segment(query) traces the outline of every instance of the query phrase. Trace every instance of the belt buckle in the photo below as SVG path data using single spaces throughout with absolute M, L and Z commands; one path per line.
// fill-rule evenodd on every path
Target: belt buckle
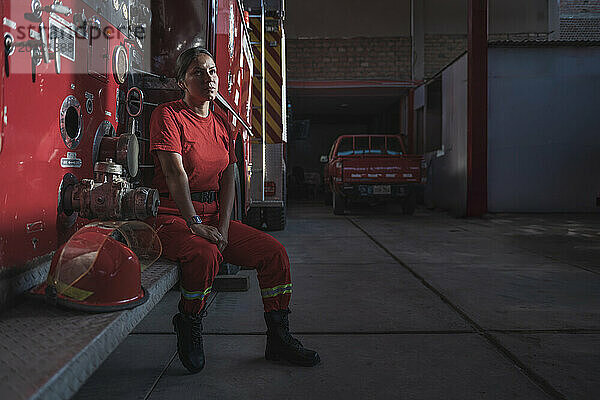
M 209 193 L 207 192 L 202 192 L 202 202 L 207 203 L 209 202 Z

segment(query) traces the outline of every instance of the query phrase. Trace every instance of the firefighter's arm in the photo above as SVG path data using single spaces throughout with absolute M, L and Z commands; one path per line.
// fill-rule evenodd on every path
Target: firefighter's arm
M 167 185 L 171 196 L 175 202 L 181 213 L 183 218 L 187 221 L 196 214 L 191 198 L 188 177 L 184 169 L 180 153 L 156 150 Z M 213 243 L 219 243 L 223 238 L 219 231 L 215 228 L 211 226 L 202 224 L 194 224 L 189 227 L 193 233 L 203 237 Z
M 235 192 L 235 187 L 234 172 L 235 164 L 229 164 L 222 174 L 220 182 L 219 201 L 219 230 L 223 237 L 224 241 L 223 243 L 219 243 L 219 250 L 222 251 L 227 246 L 228 232 L 234 200 Z

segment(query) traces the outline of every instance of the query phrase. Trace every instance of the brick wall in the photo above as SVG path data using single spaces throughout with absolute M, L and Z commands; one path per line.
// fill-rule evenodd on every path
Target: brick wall
M 351 79 L 363 80 L 368 79 L 409 80 L 411 76 L 411 39 L 406 37 L 378 38 L 324 39 L 288 39 L 287 44 L 287 70 L 289 80 L 318 80 Z
M 464 52 L 467 48 L 467 36 L 458 34 L 426 34 L 424 40 L 425 74 L 426 79 L 433 76 Z
M 600 0 L 561 0 L 560 5 L 560 12 L 561 16 L 588 14 L 600 14 Z
M 560 9 L 560 36 L 561 40 L 600 40 L 600 0 L 561 0 Z

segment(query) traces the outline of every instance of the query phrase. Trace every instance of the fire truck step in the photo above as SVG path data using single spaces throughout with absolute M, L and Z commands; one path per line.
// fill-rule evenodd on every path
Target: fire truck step
M 214 291 L 223 292 L 234 292 L 247 291 L 249 288 L 249 277 L 244 275 L 219 275 L 215 277 L 212 287 Z
M 119 344 L 177 282 L 178 278 L 178 267 L 175 263 L 161 259 L 142 273 L 142 284 L 147 291 L 148 300 L 143 304 L 131 310 L 94 314 L 56 308 L 46 304 L 38 299 L 27 298 L 16 306 L 5 311 L 0 318 L 0 364 L 6 372 L 3 377 L 12 384 L 0 387 L 0 399 L 39 399 L 56 398 L 66 399 L 71 397 Z

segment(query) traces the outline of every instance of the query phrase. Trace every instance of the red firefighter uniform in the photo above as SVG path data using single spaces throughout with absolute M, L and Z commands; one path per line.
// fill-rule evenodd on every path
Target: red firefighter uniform
M 158 216 L 148 221 L 155 226 L 162 243 L 164 257 L 181 263 L 181 296 L 184 313 L 198 313 L 202 310 L 221 262 L 252 268 L 256 269 L 265 311 L 287 309 L 292 291 L 289 260 L 285 248 L 276 239 L 265 233 L 236 221 L 231 221 L 227 246 L 221 254 L 215 244 L 191 232 L 173 200 L 162 196 Z M 232 132 L 224 117 L 212 111 L 205 119 L 194 112 L 181 100 L 160 105 L 152 115 L 150 126 L 150 150 L 154 153 L 155 171 L 153 186 L 161 193 L 168 193 L 168 188 L 155 150 L 181 153 L 184 168 L 188 176 L 190 192 L 219 191 L 219 184 L 222 173 L 231 164 L 236 162 Z M 194 208 L 205 224 L 217 226 L 219 219 L 219 200 L 209 203 L 193 201 Z

